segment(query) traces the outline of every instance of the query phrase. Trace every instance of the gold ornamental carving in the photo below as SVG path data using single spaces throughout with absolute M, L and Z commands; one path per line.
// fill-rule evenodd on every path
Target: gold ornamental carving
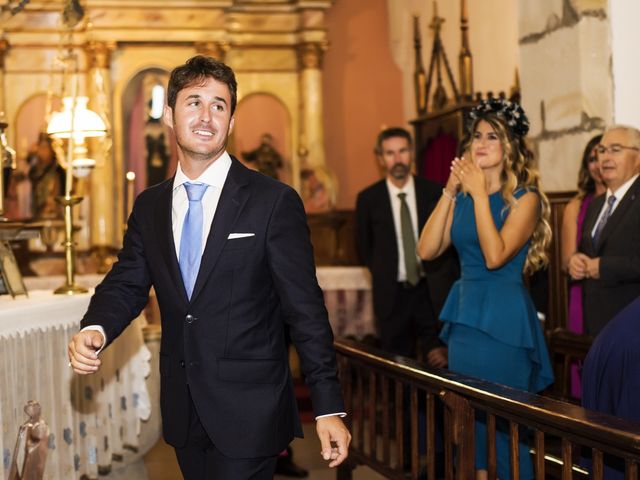
M 116 46 L 113 42 L 105 42 L 95 41 L 91 40 L 84 46 L 87 53 L 89 68 L 109 69 L 111 62 L 111 53 L 115 50 Z
M 219 42 L 199 42 L 195 44 L 196 50 L 199 54 L 211 57 L 224 62 L 227 53 L 230 49 L 229 43 L 223 41 Z
M 5 57 L 9 49 L 9 43 L 6 39 L 2 38 L 0 40 L 0 69 L 4 69 L 5 67 Z
M 300 69 L 322 69 L 323 56 L 328 47 L 327 42 L 306 42 L 299 45 L 298 49 Z

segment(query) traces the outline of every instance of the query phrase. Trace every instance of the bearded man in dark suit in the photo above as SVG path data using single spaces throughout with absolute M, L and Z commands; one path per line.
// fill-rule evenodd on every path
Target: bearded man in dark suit
M 332 468 L 346 459 L 350 436 L 341 419 L 345 411 L 338 379 L 332 333 L 317 280 L 307 224 L 301 200 L 291 187 L 246 168 L 226 152 L 227 137 L 233 129 L 237 86 L 234 73 L 228 66 L 211 58 L 197 55 L 171 73 L 163 122 L 174 131 L 178 146 L 179 165 L 174 177 L 143 192 L 135 201 L 118 261 L 96 290 L 81 324 L 83 329 L 71 339 L 68 350 L 71 365 L 78 374 L 94 373 L 100 366 L 99 351 L 112 342 L 145 307 L 150 287 L 154 287 L 161 311 L 162 337 L 160 352 L 161 402 L 164 439 L 174 447 L 184 477 L 189 480 L 222 479 L 272 479 L 277 456 L 294 437 L 302 434 L 288 361 L 284 330 L 287 324 L 310 389 L 323 456 Z
M 442 187 L 431 181 L 412 175 L 413 149 L 411 136 L 407 130 L 396 127 L 381 131 L 377 139 L 375 152 L 381 166 L 386 172 L 385 178 L 363 190 L 357 197 L 356 217 L 357 246 L 361 260 L 370 270 L 372 278 L 374 312 L 376 317 L 380 347 L 392 353 L 410 357 L 416 357 L 419 344 L 425 359 L 431 366 L 443 367 L 447 365 L 446 349 L 438 340 L 439 326 L 437 316 L 457 275 L 457 265 L 452 253 L 444 255 L 434 262 L 421 262 L 415 251 L 416 241 L 421 230 L 441 195 Z

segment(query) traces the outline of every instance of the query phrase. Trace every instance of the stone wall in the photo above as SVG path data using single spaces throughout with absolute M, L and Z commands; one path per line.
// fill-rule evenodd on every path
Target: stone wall
M 613 119 L 613 83 L 611 69 L 610 25 L 608 19 L 607 0 L 547 0 L 541 1 L 519 0 L 519 36 L 522 103 L 531 121 L 530 139 L 538 160 L 544 187 L 547 191 L 573 190 L 576 186 L 578 170 L 584 146 L 592 136 L 602 131 Z

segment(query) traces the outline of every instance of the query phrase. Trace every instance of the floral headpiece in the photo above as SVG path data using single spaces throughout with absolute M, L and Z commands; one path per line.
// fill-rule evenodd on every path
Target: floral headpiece
M 530 125 L 527 117 L 523 109 L 518 103 L 498 98 L 491 98 L 482 101 L 470 111 L 469 115 L 470 121 L 468 128 L 477 118 L 483 118 L 489 114 L 493 114 L 502 118 L 511 132 L 519 136 L 525 136 L 529 130 Z

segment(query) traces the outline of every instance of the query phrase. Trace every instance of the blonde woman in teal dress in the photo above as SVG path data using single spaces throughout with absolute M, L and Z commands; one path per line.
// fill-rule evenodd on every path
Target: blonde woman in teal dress
M 468 132 L 462 144 L 463 157 L 453 160 L 450 176 L 439 201 L 422 231 L 417 252 L 425 261 L 439 257 L 452 243 L 460 256 L 461 278 L 454 284 L 440 315 L 443 325 L 441 337 L 448 347 L 449 367 L 452 371 L 531 392 L 539 392 L 553 382 L 553 374 L 542 330 L 536 310 L 523 282 L 523 273 L 531 273 L 547 263 L 546 250 L 551 238 L 548 200 L 540 188 L 539 175 L 532 165 L 533 155 L 523 142 L 529 126 L 525 113 L 518 104 L 500 99 L 491 99 L 482 102 L 471 111 Z M 498 421 L 496 437 L 498 477 L 504 480 L 510 478 L 508 429 Z M 476 423 L 476 470 L 478 479 L 487 478 L 486 426 L 481 417 Z M 534 478 L 526 435 L 522 435 L 519 452 L 521 480 Z

